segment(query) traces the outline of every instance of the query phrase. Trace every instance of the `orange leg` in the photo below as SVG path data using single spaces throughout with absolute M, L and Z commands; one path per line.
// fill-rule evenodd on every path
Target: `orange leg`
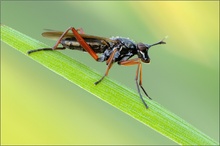
M 95 81 L 95 85 L 96 85 L 101 82 L 104 78 L 106 76 L 107 76 L 109 71 L 113 64 L 114 59 L 113 61 L 114 56 L 117 51 L 117 49 L 114 49 L 110 56 L 106 62 L 107 66 L 108 64 L 106 71 L 104 75 L 101 79 L 96 82 Z
M 148 107 L 144 100 L 143 99 L 142 95 L 141 95 L 139 86 L 140 86 L 143 91 L 148 98 L 151 99 L 145 90 L 142 85 L 142 66 L 141 62 L 139 58 L 134 58 L 136 59 L 126 60 L 128 61 L 123 61 L 118 64 L 126 66 L 134 65 L 138 65 L 137 71 L 136 72 L 136 76 L 135 78 L 138 91 L 140 97 L 146 108 L 148 108 Z M 139 76 L 139 85 L 138 83 L 138 74 Z
M 69 31 L 70 29 L 74 35 L 76 39 L 83 48 L 97 61 L 98 60 L 98 56 L 85 41 L 81 36 L 80 34 L 84 34 L 84 32 L 82 28 L 76 29 L 74 27 L 70 27 L 64 32 L 63 33 L 57 41 L 55 45 L 51 48 L 44 48 L 33 50 L 28 51 L 28 54 L 39 51 L 44 50 L 62 50 L 66 48 L 64 47 L 58 47 L 58 46 L 63 38 Z
M 68 32 L 70 30 L 72 31 L 76 39 L 83 48 L 97 61 L 98 60 L 98 56 L 97 55 L 85 41 L 77 31 L 74 27 L 69 27 L 60 37 L 52 49 L 55 50 L 60 43 L 63 38 Z M 79 29 L 78 31 L 80 31 Z
M 152 99 L 147 93 L 143 87 L 142 84 L 142 64 L 140 62 L 139 67 L 140 65 L 140 69 L 139 72 L 140 70 L 139 79 L 139 84 L 146 96 L 150 99 Z

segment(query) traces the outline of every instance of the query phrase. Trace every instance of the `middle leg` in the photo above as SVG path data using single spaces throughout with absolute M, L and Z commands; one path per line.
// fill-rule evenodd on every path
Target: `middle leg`
M 110 56 L 107 61 L 106 61 L 108 66 L 107 67 L 106 71 L 104 75 L 101 79 L 94 83 L 96 85 L 101 82 L 104 78 L 106 76 L 107 76 L 109 71 L 113 64 L 114 60 L 115 53 L 117 52 L 117 49 L 115 48 Z

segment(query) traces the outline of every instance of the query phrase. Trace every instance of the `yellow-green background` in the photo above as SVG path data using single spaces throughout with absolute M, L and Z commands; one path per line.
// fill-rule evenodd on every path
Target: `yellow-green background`
M 105 2 L 57 2 L 13 2 L 1 1 L 1 22 L 23 33 L 52 46 L 55 42 L 44 38 L 40 35 L 44 29 L 64 30 L 70 26 L 82 27 L 86 33 L 105 37 L 118 36 L 128 37 L 138 42 L 153 43 L 168 35 L 167 44 L 150 49 L 151 64 L 143 65 L 143 84 L 154 101 L 159 103 L 217 141 L 219 141 L 219 39 L 219 2 L 215 1 L 209 2 L 202 1 L 188 2 Z M 22 54 L 4 43 L 1 44 L 1 144 L 176 144 L 170 140 L 139 122 L 90 94 Z M 132 90 L 136 90 L 134 79 L 136 67 L 124 67 L 116 65 L 110 71 L 109 77 L 127 86 Z M 62 52 L 90 66 L 101 73 L 105 71 L 105 63 L 97 63 L 88 54 L 68 50 Z

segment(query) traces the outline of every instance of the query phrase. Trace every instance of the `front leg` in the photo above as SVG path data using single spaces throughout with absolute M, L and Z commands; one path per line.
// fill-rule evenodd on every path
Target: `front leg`
M 142 67 L 141 60 L 138 58 L 134 58 L 136 59 L 126 60 L 128 61 L 123 61 L 119 62 L 119 65 L 129 66 L 132 65 L 138 65 L 137 72 L 136 70 L 136 75 L 135 79 L 139 95 L 146 108 L 148 108 L 148 107 L 142 96 L 140 92 L 140 90 L 139 86 L 140 86 L 143 91 L 148 98 L 151 99 L 148 95 L 144 88 L 143 89 L 142 82 Z M 139 85 L 138 83 L 138 74 L 139 76 Z

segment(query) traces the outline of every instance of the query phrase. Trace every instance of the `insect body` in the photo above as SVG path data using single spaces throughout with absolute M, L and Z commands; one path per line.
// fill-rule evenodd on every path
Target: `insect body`
M 43 32 L 42 36 L 54 39 L 58 39 L 54 47 L 50 48 L 42 48 L 28 51 L 28 54 L 39 51 L 46 50 L 62 50 L 67 48 L 73 50 L 78 50 L 88 52 L 96 61 L 101 62 L 106 61 L 107 67 L 106 71 L 103 77 L 95 83 L 96 85 L 101 82 L 108 73 L 114 62 L 116 62 L 120 65 L 128 66 L 133 65 L 137 65 L 138 67 L 136 73 L 136 78 L 135 78 L 138 91 L 140 97 L 146 108 L 148 107 L 143 98 L 140 92 L 140 87 L 148 98 L 151 99 L 145 90 L 142 85 L 142 66 L 141 62 L 148 63 L 150 62 L 150 58 L 148 54 L 149 48 L 156 45 L 160 44 L 164 44 L 166 43 L 162 40 L 154 44 L 150 45 L 142 43 L 136 43 L 131 40 L 127 38 L 117 37 L 108 38 L 95 36 L 84 34 L 83 29 L 77 29 L 70 27 L 64 32 L 53 31 L 47 32 Z M 137 58 L 131 59 L 130 58 L 136 55 L 137 55 Z M 67 33 L 70 29 L 73 33 Z M 60 43 L 63 47 L 57 47 Z M 99 56 L 96 54 L 102 54 Z M 137 81 L 139 77 L 139 82 Z

